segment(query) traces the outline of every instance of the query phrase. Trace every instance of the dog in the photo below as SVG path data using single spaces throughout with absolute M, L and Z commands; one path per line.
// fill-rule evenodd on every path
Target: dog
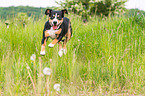
M 60 11 L 56 11 L 51 9 L 46 9 L 45 14 L 46 15 L 50 16 L 49 17 L 49 19 L 45 24 L 43 31 L 43 37 L 41 43 L 41 49 L 40 53 L 41 55 L 45 55 L 45 50 L 46 42 L 50 36 L 51 40 L 52 39 L 54 40 L 48 45 L 50 48 L 54 47 L 54 46 L 57 42 L 59 45 L 59 51 L 58 53 L 60 57 L 64 54 L 66 54 L 67 50 L 66 47 L 66 43 L 71 39 L 72 33 L 72 29 L 70 20 L 66 17 L 64 17 L 64 15 L 69 13 L 68 12 L 66 9 Z M 63 47 L 61 43 L 61 42 L 63 42 Z M 62 38 L 66 38 L 64 39 L 62 41 Z

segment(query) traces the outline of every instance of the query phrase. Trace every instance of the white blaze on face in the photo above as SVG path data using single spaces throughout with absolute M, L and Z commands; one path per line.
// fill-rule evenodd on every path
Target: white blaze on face
M 55 18 L 53 20 L 54 23 L 54 21 L 58 23 L 57 18 L 57 12 L 55 15 Z M 57 25 L 57 24 L 56 23 L 56 25 Z
M 53 28 L 55 31 L 58 27 L 57 24 L 58 26 L 57 14 L 56 12 L 55 17 L 52 22 L 53 22 Z

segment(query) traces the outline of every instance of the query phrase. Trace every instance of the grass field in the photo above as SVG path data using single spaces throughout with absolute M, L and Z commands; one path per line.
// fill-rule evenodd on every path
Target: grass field
M 79 16 L 75 16 L 70 15 L 66 17 L 70 17 L 73 30 L 73 36 L 67 44 L 67 54 L 60 57 L 58 55 L 58 45 L 56 45 L 52 48 L 46 47 L 46 56 L 40 56 L 40 52 L 42 35 L 42 31 L 45 23 L 47 19 L 45 18 L 36 21 L 32 21 L 24 28 L 20 25 L 16 26 L 11 24 L 9 29 L 7 29 L 2 19 L 0 22 L 0 92 L 2 96 L 42 96 L 46 95 L 54 96 L 58 95 L 65 96 L 90 96 L 117 95 L 122 96 L 137 95 L 144 96 L 145 94 L 145 32 L 143 28 L 139 25 L 131 18 L 123 17 L 125 16 L 101 19 L 97 17 L 92 17 L 87 24 L 83 24 Z M 46 67 L 51 68 L 51 75 L 44 75 L 42 70 Z M 54 84 L 60 84 L 60 92 L 54 89 Z M 36 58 L 34 61 L 29 58 L 33 55 L 31 54 L 36 54 Z M 53 40 L 49 39 L 47 45 Z

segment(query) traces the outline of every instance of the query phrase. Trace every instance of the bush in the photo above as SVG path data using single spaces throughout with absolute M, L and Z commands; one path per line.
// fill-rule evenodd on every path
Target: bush
M 126 8 L 124 8 L 124 2 L 125 4 L 126 0 L 118 1 L 120 0 L 113 0 L 115 1 L 109 0 L 96 1 L 94 0 L 73 0 L 75 1 L 71 0 L 64 0 L 63 2 L 57 3 L 59 4 L 64 8 L 68 9 L 74 13 L 81 16 L 83 20 L 84 19 L 89 19 L 87 18 L 91 15 L 107 16 L 109 16 L 109 14 L 114 15 L 114 14 L 118 14 L 120 12 L 124 12 L 122 11 Z
M 145 19 L 143 14 L 138 11 L 133 18 L 133 21 L 143 28 L 145 27 Z

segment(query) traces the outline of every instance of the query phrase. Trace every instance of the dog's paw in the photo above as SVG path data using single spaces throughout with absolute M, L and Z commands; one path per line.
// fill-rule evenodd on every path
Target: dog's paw
M 50 43 L 48 46 L 50 47 L 54 47 L 54 44 Z
M 40 55 L 45 55 L 45 51 L 40 51 Z
M 63 48 L 61 48 L 58 53 L 60 57 L 63 55 Z
M 63 49 L 63 53 L 66 55 L 67 52 L 66 49 Z

